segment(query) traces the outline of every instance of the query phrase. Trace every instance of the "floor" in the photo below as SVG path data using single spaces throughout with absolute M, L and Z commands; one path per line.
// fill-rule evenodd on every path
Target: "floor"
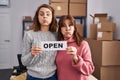
M 11 69 L 0 69 L 0 80 L 10 80 L 10 76 L 11 76 L 13 70 Z

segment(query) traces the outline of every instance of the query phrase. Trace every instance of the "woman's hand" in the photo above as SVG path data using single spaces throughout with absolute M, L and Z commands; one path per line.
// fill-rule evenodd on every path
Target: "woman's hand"
M 77 63 L 78 62 L 78 58 L 76 52 L 77 54 L 77 50 L 76 47 L 70 46 L 68 47 L 67 48 L 67 54 L 69 54 L 73 55 L 74 62 Z
M 31 51 L 32 56 L 35 56 L 41 53 L 42 52 L 42 48 L 37 46 L 32 46 Z
M 67 54 L 69 54 L 76 55 L 77 51 L 78 50 L 74 47 L 72 46 L 68 46 L 70 47 L 67 47 Z

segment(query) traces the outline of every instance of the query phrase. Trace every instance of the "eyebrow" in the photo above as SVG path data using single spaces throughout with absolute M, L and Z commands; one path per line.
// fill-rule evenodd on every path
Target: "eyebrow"
M 45 13 L 52 13 L 50 11 L 46 11 Z M 40 12 L 44 13 L 44 11 L 40 11 Z

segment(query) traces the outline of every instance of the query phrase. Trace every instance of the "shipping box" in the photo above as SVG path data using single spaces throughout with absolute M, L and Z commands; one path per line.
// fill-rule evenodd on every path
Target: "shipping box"
M 104 32 L 97 31 L 97 40 L 113 40 L 113 32 L 106 32 L 108 31 Z
M 96 24 L 100 22 L 106 22 L 107 20 L 107 15 L 109 14 L 105 13 L 95 13 L 94 15 L 90 14 L 90 15 L 93 19 L 93 24 Z
M 63 3 L 68 2 L 69 2 L 69 0 L 49 0 L 50 3 L 59 3 L 57 2 L 61 3 L 65 2 Z M 87 3 L 87 0 L 70 0 L 70 3 Z
M 87 4 L 83 4 L 75 3 L 70 3 L 69 6 L 70 4 L 69 11 L 72 16 L 86 16 L 87 12 L 86 13 L 87 9 L 86 6 L 87 8 Z
M 68 4 L 66 3 L 51 3 L 50 5 L 55 9 L 55 13 L 57 17 L 58 16 L 67 15 L 68 13 Z
M 90 33 L 89 38 L 94 39 L 96 40 L 97 38 L 97 24 L 90 24 Z
M 95 70 L 93 74 L 97 79 L 98 77 L 98 80 L 120 80 L 120 66 L 95 66 Z
M 93 61 L 95 65 L 104 66 L 109 66 L 112 65 L 110 66 L 116 65 L 120 65 L 120 41 L 103 41 L 97 40 L 87 39 L 88 42 L 90 46 L 92 57 Z
M 49 0 L 50 5 L 52 3 L 68 3 L 68 0 Z
M 97 31 L 99 31 L 103 32 L 108 31 L 115 32 L 116 28 L 116 24 L 113 22 L 101 22 L 103 23 L 98 23 L 97 26 Z
M 87 3 L 87 0 L 70 0 L 70 3 Z

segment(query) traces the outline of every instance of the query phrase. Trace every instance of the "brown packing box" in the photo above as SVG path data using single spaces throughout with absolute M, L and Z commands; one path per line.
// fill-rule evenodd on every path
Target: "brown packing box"
M 73 16 L 86 16 L 86 12 L 87 10 L 86 6 L 87 4 L 74 3 L 70 3 L 70 14 Z
M 95 12 L 94 17 L 107 17 L 107 13 L 96 13 Z
M 70 0 L 71 3 L 87 3 L 87 0 Z
M 98 38 L 97 37 L 97 24 L 90 24 L 90 33 L 89 38 L 94 39 Z
M 120 65 L 120 41 L 107 41 L 93 40 L 87 39 L 88 43 L 89 43 L 92 55 L 92 58 L 95 65 L 104 66 L 109 66 L 112 65 L 110 66 L 116 65 Z
M 116 24 L 112 22 L 101 22 L 103 23 L 98 23 L 97 26 L 97 31 L 103 31 L 101 32 L 108 31 L 115 32 L 116 28 Z
M 95 24 L 99 22 L 106 22 L 107 20 L 107 13 L 96 13 L 93 15 L 90 14 L 90 15 L 93 19 L 93 24 Z
M 84 25 L 80 24 L 75 25 L 77 26 L 78 31 L 83 38 L 83 26 Z
M 32 20 L 31 16 L 23 16 L 23 20 L 26 21 L 32 21 Z
M 99 20 L 99 22 L 106 22 L 107 20 L 107 13 L 97 13 L 93 15 L 95 16 L 93 17 L 97 17 Z
M 99 66 L 95 66 L 95 70 L 93 74 L 97 79 L 98 77 L 98 80 L 120 80 L 120 66 L 103 66 L 105 67 L 101 66 L 103 67 Z
M 53 3 L 49 4 L 55 9 L 55 12 L 56 16 L 67 15 L 68 13 L 68 4 L 66 3 Z
M 100 23 L 101 22 L 106 22 L 107 21 L 107 17 L 98 17 Z
M 71 3 L 87 3 L 87 0 L 70 0 L 70 4 Z M 69 0 L 49 0 L 50 4 L 51 3 L 61 2 L 59 3 L 63 2 L 68 2 Z
M 68 0 L 49 0 L 49 3 L 61 3 L 66 2 L 67 4 Z
M 104 32 L 101 32 L 97 31 L 97 40 L 113 40 L 113 32 L 106 32 L 108 31 Z

